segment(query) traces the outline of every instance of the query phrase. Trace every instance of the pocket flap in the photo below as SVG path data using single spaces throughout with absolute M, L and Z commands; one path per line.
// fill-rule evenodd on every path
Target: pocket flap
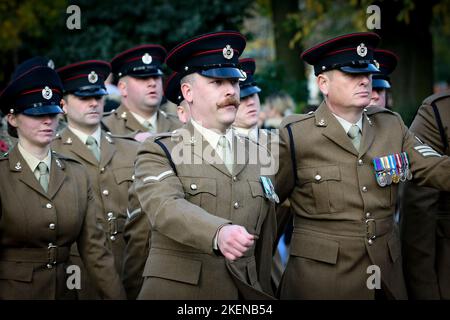
M 309 236 L 309 235 L 294 233 L 293 236 L 291 246 L 291 255 L 302 257 L 323 262 L 331 264 L 336 264 L 338 255 L 339 247 L 339 243 L 333 240 L 316 237 Z
M 25 282 L 31 282 L 33 275 L 33 266 L 30 264 L 18 262 L 6 261 L 0 261 L 0 279 L 15 280 Z
M 263 188 L 260 182 L 250 181 L 249 180 L 250 189 L 251 187 L 252 196 L 254 197 L 261 196 L 259 197 L 263 197 L 265 196 L 264 193 Z
M 143 276 L 149 276 L 167 279 L 181 282 L 196 285 L 198 284 L 200 276 L 202 263 L 201 261 L 172 255 L 152 254 L 149 259 L 144 269 Z
M 118 184 L 119 184 L 125 181 L 133 181 L 134 168 L 132 167 L 121 167 L 123 168 L 118 168 L 113 170 L 115 179 L 117 183 Z
M 320 183 L 320 182 L 332 180 L 339 181 L 341 180 L 341 176 L 339 166 L 322 166 L 324 167 L 306 168 L 302 168 L 298 169 L 298 173 L 299 183 L 302 184 L 310 182 Z
M 211 178 L 189 177 L 179 177 L 183 185 L 184 191 L 189 194 L 191 195 L 195 195 L 201 193 L 209 193 L 215 196 L 216 194 L 216 180 Z

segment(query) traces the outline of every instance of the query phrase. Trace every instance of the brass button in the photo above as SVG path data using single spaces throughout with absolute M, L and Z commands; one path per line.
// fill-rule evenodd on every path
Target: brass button
M 54 230 L 56 226 L 54 223 L 50 223 L 49 225 L 49 229 Z
M 368 242 L 369 245 L 372 245 L 373 244 L 373 240 L 371 239 L 369 239 Z
M 239 208 L 239 203 L 237 202 L 234 203 L 234 208 L 237 209 Z
M 197 188 L 198 188 L 196 184 L 195 185 L 194 183 L 190 185 L 191 190 L 197 190 Z
M 361 159 L 358 160 L 358 165 L 361 165 L 359 166 L 363 165 L 363 160 Z
M 105 190 L 102 191 L 103 195 L 108 196 L 109 195 L 109 191 L 105 189 Z
M 103 166 L 100 170 L 101 174 L 102 173 L 106 170 L 105 169 Z
M 367 192 L 368 190 L 369 189 L 365 186 L 363 186 L 362 189 L 363 192 Z
M 53 207 L 51 203 L 47 203 L 46 206 L 46 208 L 51 209 Z
M 52 264 L 48 264 L 46 265 L 48 269 L 52 269 L 53 267 L 53 265 Z
M 233 176 L 232 179 L 235 183 L 237 181 L 237 177 L 235 176 Z
M 322 177 L 318 174 L 313 178 L 317 181 L 320 181 Z
M 113 212 L 108 212 L 107 214 L 108 218 L 112 218 L 113 216 Z
M 110 239 L 113 241 L 117 240 L 116 239 L 116 237 L 114 236 L 110 236 Z
M 366 214 L 366 218 L 370 218 L 371 214 L 372 213 L 368 212 Z

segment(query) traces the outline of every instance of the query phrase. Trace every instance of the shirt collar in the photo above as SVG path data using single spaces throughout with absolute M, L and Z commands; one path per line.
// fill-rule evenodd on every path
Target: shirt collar
M 191 121 L 195 129 L 200 132 L 210 145 L 216 149 L 220 138 L 222 135 L 212 130 L 206 128 L 202 126 L 198 123 L 192 118 L 191 117 Z M 226 138 L 230 144 L 230 145 L 232 149 L 233 143 L 232 145 L 233 130 L 229 128 L 225 134 Z
M 233 127 L 237 134 L 247 137 L 251 140 L 255 142 L 259 141 L 258 140 L 258 128 L 257 126 L 253 126 L 255 127 L 249 129 L 236 127 Z
M 47 166 L 50 173 L 51 163 L 51 152 L 49 149 L 47 156 L 42 160 L 39 159 L 25 149 L 21 146 L 20 141 L 18 144 L 18 148 L 22 156 L 32 171 L 33 172 L 35 171 L 37 167 L 40 162 L 44 162 Z
M 334 116 L 338 121 L 344 129 L 347 134 L 348 132 L 353 124 L 353 123 L 350 122 L 337 115 L 333 113 Z M 357 122 L 355 123 L 359 128 L 362 133 L 362 114 L 361 116 Z
M 101 130 L 100 126 L 98 126 L 94 133 L 90 135 L 87 134 L 81 131 L 70 126 L 69 125 L 69 129 L 80 139 L 83 144 L 86 144 L 86 142 L 89 136 L 92 136 L 96 141 L 98 146 L 100 147 L 101 143 Z
M 158 112 L 154 112 L 154 114 L 149 118 L 147 118 L 147 119 L 136 113 L 130 111 L 131 113 L 142 126 L 144 122 L 147 121 L 151 124 L 152 128 L 154 128 L 156 131 L 157 125 L 157 116 Z

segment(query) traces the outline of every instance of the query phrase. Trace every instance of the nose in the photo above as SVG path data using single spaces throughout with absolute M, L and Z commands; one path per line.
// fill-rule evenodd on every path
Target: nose
M 238 82 L 236 80 L 236 82 L 228 80 L 225 85 L 226 87 L 226 95 L 229 96 L 237 96 L 237 95 L 240 91 Z
M 361 74 L 360 77 L 360 84 L 366 86 L 371 82 L 371 75 L 369 74 Z
M 379 95 L 377 90 L 372 90 L 371 97 L 371 99 L 377 101 L 379 99 Z

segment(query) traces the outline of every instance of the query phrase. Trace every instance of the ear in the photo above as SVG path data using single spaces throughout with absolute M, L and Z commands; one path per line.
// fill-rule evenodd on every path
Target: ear
M 184 99 L 185 100 L 189 103 L 192 103 L 193 99 L 192 84 L 187 82 L 185 82 L 181 84 L 181 89 Z
M 62 99 L 61 100 L 61 105 L 63 110 L 66 115 L 67 113 L 67 108 L 68 104 L 66 100 L 64 98 Z
M 126 97 L 127 97 L 127 83 L 125 79 L 123 78 L 121 78 L 118 82 L 117 86 L 121 94 L 121 96 Z
M 317 83 L 318 87 L 324 96 L 327 96 L 329 91 L 329 86 L 330 80 L 327 74 L 319 74 L 317 77 Z
M 17 116 L 14 114 L 9 113 L 8 115 L 7 113 L 7 120 L 10 125 L 16 128 L 18 127 L 17 120 Z

